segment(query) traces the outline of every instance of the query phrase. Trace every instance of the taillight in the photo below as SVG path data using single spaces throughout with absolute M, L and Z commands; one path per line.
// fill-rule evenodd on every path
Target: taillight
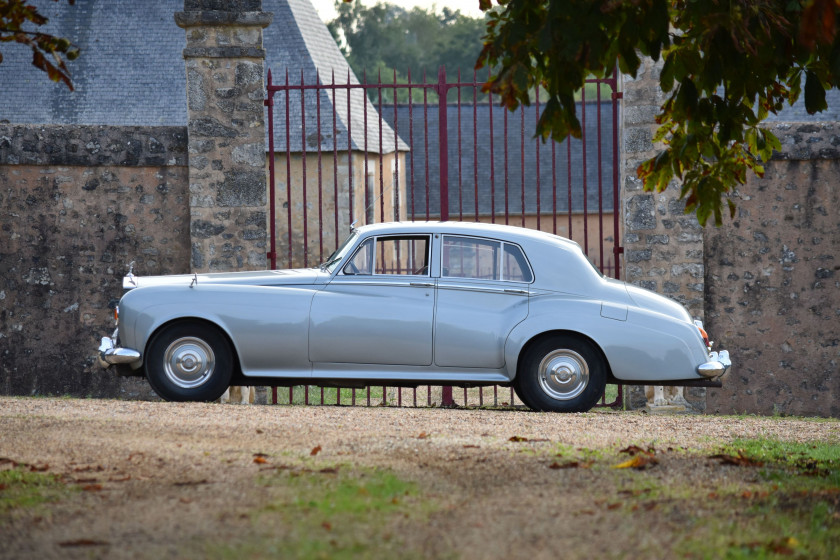
M 695 319 L 694 323 L 698 328 L 701 335 L 708 350 L 711 351 L 712 344 L 709 339 L 709 337 L 707 333 L 703 327 L 702 321 L 696 320 Z
M 118 324 L 119 309 L 118 306 L 115 306 L 113 313 L 115 322 L 116 323 Z

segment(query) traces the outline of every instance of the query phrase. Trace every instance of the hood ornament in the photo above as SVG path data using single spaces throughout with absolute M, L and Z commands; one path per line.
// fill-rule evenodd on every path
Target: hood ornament
M 137 284 L 133 273 L 133 269 L 135 265 L 135 261 L 131 261 L 128 266 L 129 270 L 125 277 L 125 280 L 129 282 L 135 286 L 136 288 Z

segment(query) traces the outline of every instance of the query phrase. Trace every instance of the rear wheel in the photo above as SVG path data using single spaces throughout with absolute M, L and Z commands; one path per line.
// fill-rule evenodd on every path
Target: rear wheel
M 538 341 L 526 351 L 514 382 L 514 388 L 522 401 L 528 406 L 536 410 L 562 412 L 583 412 L 592 408 L 604 392 L 606 381 L 606 366 L 599 350 L 590 342 L 584 339 L 568 335 L 552 335 Z
M 212 401 L 218 399 L 229 386 L 233 372 L 233 355 L 230 344 L 224 334 L 217 328 L 209 324 L 197 322 L 178 322 L 165 327 L 154 336 L 149 345 L 145 363 L 146 374 L 150 384 L 157 394 L 167 401 Z

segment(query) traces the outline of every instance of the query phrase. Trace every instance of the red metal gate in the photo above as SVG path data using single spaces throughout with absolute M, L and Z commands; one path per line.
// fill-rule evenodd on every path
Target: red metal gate
M 396 73 L 390 83 L 358 81 L 349 72 L 338 84 L 334 72 L 326 82 L 316 73 L 308 77 L 302 70 L 293 83 L 287 70 L 282 84 L 274 84 L 269 70 L 267 88 L 269 167 L 270 245 L 268 255 L 272 268 L 310 266 L 323 261 L 348 233 L 350 224 L 419 219 L 463 220 L 510 224 L 548 231 L 578 241 L 594 264 L 609 276 L 620 279 L 621 263 L 619 204 L 617 72 L 607 79 L 589 80 L 578 101 L 583 137 L 545 144 L 533 136 L 541 111 L 539 90 L 534 92 L 533 105 L 511 112 L 494 104 L 492 94 L 482 99 L 482 83 L 476 79 L 448 81 L 443 67 L 435 80 L 412 81 L 410 70 L 407 81 L 398 84 Z M 320 402 L 356 403 L 356 391 L 321 390 Z M 403 390 L 381 387 L 382 404 L 404 405 Z M 298 398 L 293 388 L 289 388 L 289 402 L 310 402 L 309 387 L 303 387 Z M 440 405 L 456 405 L 451 387 L 440 390 Z M 367 405 L 380 399 L 380 389 L 365 388 Z M 621 403 L 621 386 L 613 399 L 602 398 L 601 406 L 613 406 Z M 478 406 L 485 405 L 484 390 L 477 390 Z M 426 390 L 426 404 L 432 405 L 432 387 Z M 498 387 L 493 387 L 493 404 L 499 404 Z M 413 390 L 410 402 L 417 405 L 417 389 Z M 465 388 L 462 403 L 469 404 Z M 516 399 L 511 389 L 509 405 Z

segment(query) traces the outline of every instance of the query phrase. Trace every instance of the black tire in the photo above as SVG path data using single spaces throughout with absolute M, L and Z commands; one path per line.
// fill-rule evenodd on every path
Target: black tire
M 228 339 L 218 328 L 206 323 L 191 321 L 182 321 L 166 326 L 154 335 L 148 346 L 148 350 L 144 361 L 147 378 L 152 388 L 159 396 L 168 401 L 198 401 L 207 402 L 217 400 L 230 385 L 233 372 L 233 353 Z
M 597 403 L 604 391 L 606 384 L 606 366 L 599 350 L 594 344 L 584 339 L 569 335 L 552 335 L 539 340 L 528 349 L 523 357 L 513 385 L 518 396 L 530 408 L 540 411 L 567 412 L 584 412 L 589 410 Z

